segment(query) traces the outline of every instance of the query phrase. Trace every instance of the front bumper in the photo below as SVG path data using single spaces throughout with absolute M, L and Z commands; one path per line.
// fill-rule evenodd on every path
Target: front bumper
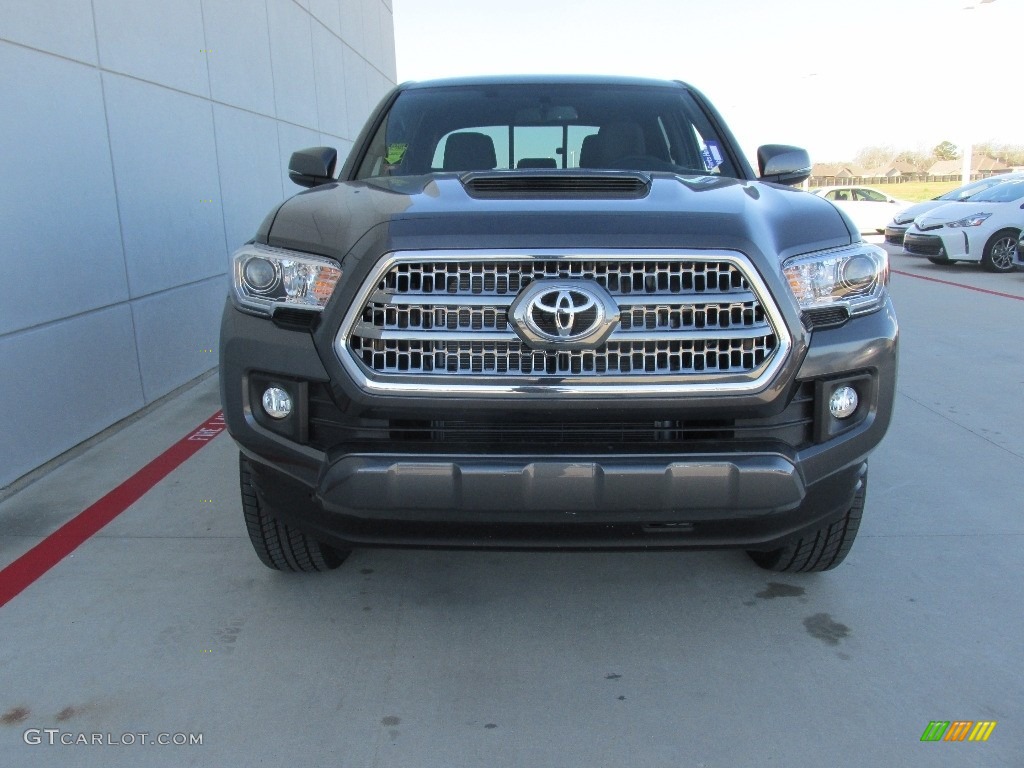
M 267 383 L 279 382 L 303 392 L 321 390 L 330 380 L 310 333 L 280 328 L 267 320 L 241 314 L 229 304 L 225 310 L 221 347 L 221 389 L 228 429 L 252 463 L 257 489 L 278 515 L 326 542 L 417 546 L 586 547 L 770 547 L 848 509 L 864 471 L 866 456 L 882 438 L 890 421 L 895 388 L 897 327 L 891 306 L 837 328 L 815 331 L 797 377 L 805 390 L 815 391 L 814 422 L 806 440 L 786 442 L 761 433 L 757 439 L 687 439 L 656 445 L 512 445 L 489 442 L 463 447 L 351 439 L 318 446 L 307 431 L 271 424 L 259 411 L 258 391 Z M 830 424 L 820 405 L 832 382 L 855 381 L 863 402 L 851 426 Z M 546 416 L 561 409 L 555 401 L 499 403 L 508 418 Z M 693 417 L 684 396 L 662 403 L 644 403 L 644 410 L 673 408 L 672 419 Z M 400 417 L 437 418 L 437 402 L 410 402 Z M 641 410 L 637 403 L 624 396 L 615 407 L 602 402 L 600 411 L 614 407 L 627 415 Z M 760 406 L 767 423 L 780 417 L 778 406 Z M 361 405 L 349 402 L 346 417 L 359 418 Z M 736 402 L 722 397 L 717 411 L 726 412 Z M 577 409 L 570 418 L 596 418 Z M 707 417 L 707 402 L 702 402 L 699 416 Z
M 980 249 L 973 248 L 967 229 L 938 229 L 923 233 L 915 231 L 908 231 L 904 238 L 904 251 L 906 255 L 962 261 L 980 261 L 981 256 Z
M 903 245 L 906 232 L 910 225 L 898 225 L 891 223 L 885 228 L 885 241 L 897 245 Z

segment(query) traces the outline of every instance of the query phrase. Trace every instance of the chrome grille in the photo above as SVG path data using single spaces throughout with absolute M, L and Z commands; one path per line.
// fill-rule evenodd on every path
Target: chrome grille
M 526 259 L 502 261 L 409 262 L 396 264 L 384 276 L 378 288 L 386 294 L 413 293 L 459 295 L 515 295 L 535 279 L 593 279 L 614 295 L 644 294 L 717 293 L 747 290 L 746 278 L 734 263 L 723 261 L 670 261 L 616 258 L 601 260 Z
M 450 393 L 495 391 L 540 384 L 566 391 L 636 391 L 637 385 L 650 385 L 656 392 L 668 387 L 754 390 L 776 369 L 790 348 L 790 337 L 762 281 L 743 256 L 732 253 L 687 253 L 658 251 L 542 253 L 490 252 L 407 252 L 388 256 L 362 285 L 340 331 L 335 349 L 350 372 L 370 390 L 432 390 Z M 537 279 L 591 280 L 607 290 L 619 309 L 619 323 L 604 342 L 592 349 L 536 349 L 518 335 L 509 318 L 509 309 L 519 293 Z

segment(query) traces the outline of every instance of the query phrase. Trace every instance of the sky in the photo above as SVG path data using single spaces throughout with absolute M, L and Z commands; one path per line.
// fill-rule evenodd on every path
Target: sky
M 761 143 L 787 143 L 807 148 L 815 162 L 851 161 L 862 147 L 877 146 L 928 152 L 941 141 L 1024 144 L 1024 60 L 1020 40 L 1024 24 L 1024 0 L 624 0 L 515 0 L 393 0 L 398 79 L 402 81 L 480 74 L 614 74 L 685 80 L 703 92 L 717 107 L 750 157 Z

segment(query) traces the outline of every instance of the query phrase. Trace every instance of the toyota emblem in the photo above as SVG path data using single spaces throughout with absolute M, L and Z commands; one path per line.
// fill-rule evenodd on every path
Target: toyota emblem
M 593 280 L 536 280 L 522 291 L 510 307 L 509 317 L 513 328 L 531 347 L 548 348 L 593 348 L 603 342 L 619 321 L 619 308 L 605 289 Z

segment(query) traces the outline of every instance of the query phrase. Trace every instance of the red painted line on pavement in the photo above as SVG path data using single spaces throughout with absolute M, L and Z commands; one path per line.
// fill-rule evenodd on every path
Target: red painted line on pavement
M 150 490 L 155 485 L 225 429 L 223 413 L 219 411 L 198 427 L 158 456 L 129 478 L 70 520 L 0 572 L 0 608 L 10 601 Z
M 1003 297 L 1020 301 L 1024 301 L 1024 296 L 1015 295 L 992 290 L 962 284 L 954 282 L 926 276 L 900 270 L 892 269 L 893 273 L 925 280 L 992 295 Z

